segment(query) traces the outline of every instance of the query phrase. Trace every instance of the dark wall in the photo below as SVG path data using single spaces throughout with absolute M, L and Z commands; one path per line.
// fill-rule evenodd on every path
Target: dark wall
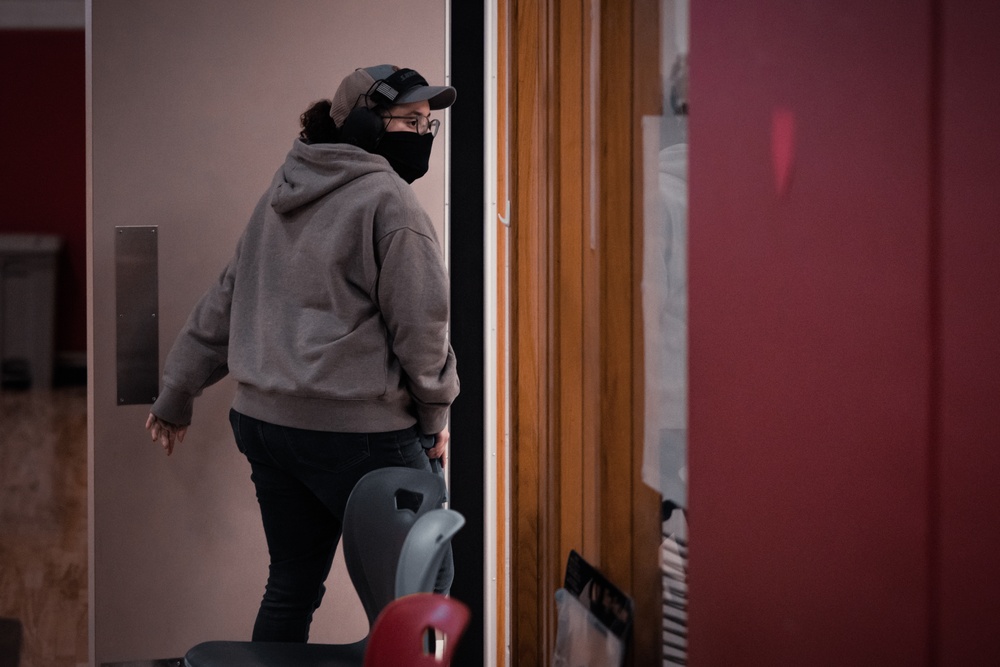
M 62 352 L 84 353 L 86 348 L 86 159 L 85 34 L 83 30 L 1 30 L 0 35 L 0 199 L 4 203 L 0 215 L 0 233 L 26 233 L 55 234 L 63 238 L 63 248 L 58 263 L 56 326 L 56 350 Z

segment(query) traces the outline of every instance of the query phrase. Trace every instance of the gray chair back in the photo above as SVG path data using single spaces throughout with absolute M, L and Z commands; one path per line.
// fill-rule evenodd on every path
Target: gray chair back
M 420 517 L 430 511 L 441 507 L 446 491 L 444 479 L 429 472 L 401 467 L 376 469 L 366 475 L 357 483 L 348 500 L 344 520 L 343 551 L 347 570 L 371 625 L 386 605 L 396 597 L 396 574 L 401 552 L 410 530 Z
M 431 510 L 417 519 L 407 536 L 398 559 L 395 582 L 395 597 L 399 598 L 410 594 L 428 592 L 434 589 L 435 581 L 447 549 L 452 539 L 465 523 L 464 517 L 457 511 L 442 508 Z

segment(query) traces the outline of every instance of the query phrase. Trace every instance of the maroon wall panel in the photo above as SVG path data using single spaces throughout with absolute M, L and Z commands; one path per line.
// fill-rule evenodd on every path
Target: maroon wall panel
M 83 353 L 86 349 L 86 181 L 85 34 L 83 30 L 0 30 L 0 194 L 4 203 L 0 215 L 0 232 L 57 234 L 64 239 L 64 249 L 60 256 L 56 324 L 56 350 Z
M 998 664 L 995 636 L 1000 625 L 1000 369 L 1000 130 L 997 125 L 1000 97 L 1000 4 L 968 0 L 941 3 L 941 156 L 940 165 L 941 213 L 938 237 L 940 264 L 940 439 L 935 464 L 939 464 L 940 496 L 939 580 L 940 594 L 940 664 L 956 666 Z
M 690 406 L 690 656 L 692 665 L 922 665 L 928 658 L 928 479 L 930 367 L 930 16 L 927 6 L 883 0 L 828 2 L 700 0 L 691 5 L 692 60 L 689 266 Z M 771 150 L 790 146 L 790 179 L 782 192 Z

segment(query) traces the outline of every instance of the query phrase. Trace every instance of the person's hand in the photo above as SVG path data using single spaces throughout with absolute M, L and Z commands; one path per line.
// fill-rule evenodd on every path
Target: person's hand
M 442 431 L 434 435 L 434 445 L 425 451 L 429 459 L 439 459 L 442 469 L 445 465 L 447 445 L 450 438 L 450 434 L 446 426 Z
M 165 450 L 167 455 L 171 455 L 174 448 L 175 440 L 178 442 L 183 442 L 187 430 L 187 426 L 179 426 L 162 420 L 150 413 L 145 424 L 145 428 L 150 432 L 152 441 L 156 442 L 158 441 Z

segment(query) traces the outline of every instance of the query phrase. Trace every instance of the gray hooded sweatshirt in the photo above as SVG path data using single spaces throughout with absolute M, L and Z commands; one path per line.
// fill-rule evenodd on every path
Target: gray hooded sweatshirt
M 343 432 L 380 432 L 404 429 L 416 424 L 423 434 L 437 433 L 445 427 L 448 408 L 460 390 L 455 359 L 449 340 L 449 287 L 440 247 L 432 224 L 410 188 L 381 157 L 347 144 L 306 144 L 298 139 L 256 207 L 232 258 L 217 282 L 199 300 L 166 359 L 161 392 L 151 410 L 157 417 L 181 425 L 190 424 L 194 397 L 228 373 L 238 382 L 233 408 L 246 415 L 275 424 L 304 429 Z

